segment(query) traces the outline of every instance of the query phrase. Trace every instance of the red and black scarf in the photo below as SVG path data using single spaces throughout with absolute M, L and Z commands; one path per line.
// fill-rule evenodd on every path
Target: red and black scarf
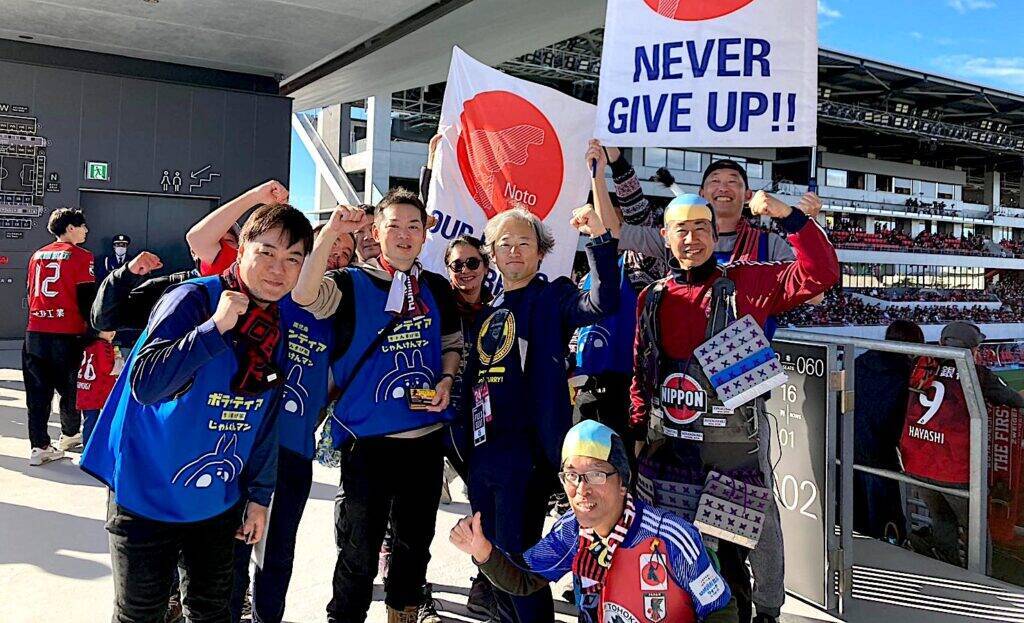
M 618 546 L 622 544 L 631 526 L 636 514 L 632 495 L 627 493 L 623 513 L 613 530 L 606 538 L 602 538 L 590 528 L 580 528 L 578 551 L 572 566 L 573 574 L 579 578 L 580 591 L 584 594 L 599 594 L 612 563 L 613 556 Z
M 238 371 L 232 382 L 232 392 L 251 395 L 262 393 L 281 383 L 283 379 L 281 372 L 273 362 L 275 350 L 281 337 L 279 308 L 276 303 L 268 303 L 265 308 L 258 305 L 253 301 L 249 290 L 239 277 L 239 269 L 236 261 L 221 276 L 226 289 L 243 293 L 250 298 L 249 306 L 232 331 L 237 340 L 235 351 L 238 362 Z

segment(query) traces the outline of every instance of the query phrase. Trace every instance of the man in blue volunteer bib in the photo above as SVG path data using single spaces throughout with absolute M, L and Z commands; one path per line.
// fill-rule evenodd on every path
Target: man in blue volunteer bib
M 286 378 L 285 331 L 278 302 L 293 288 L 312 242 L 310 223 L 300 211 L 278 203 L 257 208 L 240 233 L 239 260 L 221 275 L 190 280 L 166 293 L 159 301 L 102 412 L 82 457 L 82 467 L 110 487 L 107 523 L 115 584 L 114 622 L 162 622 L 175 566 L 181 567 L 185 615 L 193 621 L 228 621 L 235 537 L 251 544 L 262 539 L 277 470 L 277 408 Z
M 571 428 L 562 443 L 560 479 L 572 507 L 542 539 L 523 553 L 503 551 L 486 538 L 479 513 L 463 519 L 451 530 L 450 541 L 468 554 L 499 589 L 521 596 L 539 591 L 571 572 L 575 599 L 581 623 L 609 623 L 632 621 L 687 623 L 699 621 L 735 621 L 736 610 L 728 587 L 713 565 L 695 527 L 681 518 L 636 499 L 627 491 L 630 478 L 629 460 L 622 438 L 607 426 L 588 419 Z
M 324 275 L 328 253 L 337 236 L 362 230 L 369 219 L 363 210 L 339 205 L 316 240 L 292 298 L 319 318 L 334 319 L 335 354 L 331 368 L 341 394 L 328 425 L 335 447 L 344 447 L 336 515 L 338 555 L 328 621 L 364 621 L 371 599 L 379 552 L 390 514 L 395 543 L 386 585 L 388 621 L 394 623 L 415 622 L 422 595 L 441 487 L 443 463 L 443 426 L 450 418 L 447 407 L 462 351 L 461 325 L 448 279 L 422 269 L 417 258 L 426 238 L 426 208 L 414 193 L 395 188 L 376 206 L 371 236 L 381 245 L 381 255 L 360 264 Z

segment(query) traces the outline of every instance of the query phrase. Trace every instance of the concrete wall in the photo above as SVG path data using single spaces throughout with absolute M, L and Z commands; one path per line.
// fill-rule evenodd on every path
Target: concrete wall
M 26 267 L 32 251 L 53 240 L 45 228 L 49 213 L 59 207 L 89 204 L 110 213 L 112 203 L 133 198 L 132 209 L 148 210 L 148 216 L 125 211 L 125 221 L 159 222 L 162 236 L 182 240 L 191 223 L 176 219 L 177 206 L 190 206 L 179 212 L 194 221 L 197 206 L 205 210 L 271 177 L 287 183 L 290 163 L 290 100 L 255 89 L 240 91 L 232 75 L 157 63 L 138 64 L 134 59 L 98 54 L 90 58 L 107 73 L 83 70 L 75 64 L 84 53 L 78 52 L 64 65 L 60 51 L 48 53 L 46 65 L 24 63 L 16 48 L 0 58 L 0 123 L 29 124 L 29 129 L 17 129 L 16 134 L 37 144 L 15 160 L 11 139 L 0 139 L 0 149 L 6 173 L 0 178 L 0 302 L 0 338 L 18 337 L 24 332 Z M 85 161 L 106 162 L 109 180 L 85 180 Z M 92 229 L 87 246 L 109 251 L 109 239 L 115 232 Z M 132 251 L 141 250 L 134 234 Z M 227 88 L 217 88 L 219 77 Z
M 867 173 L 888 175 L 888 176 L 961 185 L 966 184 L 966 173 L 962 171 L 943 169 L 903 163 L 892 162 L 828 152 L 821 152 L 820 161 L 822 167 Z

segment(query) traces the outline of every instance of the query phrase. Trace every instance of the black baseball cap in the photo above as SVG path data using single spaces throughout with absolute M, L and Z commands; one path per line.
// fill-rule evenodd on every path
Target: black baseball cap
M 734 160 L 728 159 L 721 159 L 713 162 L 706 168 L 703 174 L 701 185 L 702 187 L 710 175 L 716 171 L 721 170 L 731 170 L 737 172 L 741 177 L 745 185 L 749 190 L 749 183 L 747 173 L 744 167 Z

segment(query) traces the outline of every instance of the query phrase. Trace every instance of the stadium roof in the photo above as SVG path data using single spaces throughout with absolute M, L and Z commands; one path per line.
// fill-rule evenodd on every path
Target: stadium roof
M 396 24 L 409 19 L 435 5 L 464 4 L 467 0 L 223 0 L 214 1 L 188 0 L 58 0 L 4 0 L 0 5 L 0 39 L 30 40 L 40 44 L 282 78 L 367 41 Z

